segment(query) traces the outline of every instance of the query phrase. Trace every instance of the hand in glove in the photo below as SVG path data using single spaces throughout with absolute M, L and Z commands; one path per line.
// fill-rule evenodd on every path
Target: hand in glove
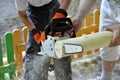
M 34 38 L 34 39 L 38 45 L 39 43 L 40 45 L 40 42 L 45 40 L 45 36 L 44 32 L 40 32 L 38 29 L 34 28 L 33 30 L 32 28 L 32 34 Z

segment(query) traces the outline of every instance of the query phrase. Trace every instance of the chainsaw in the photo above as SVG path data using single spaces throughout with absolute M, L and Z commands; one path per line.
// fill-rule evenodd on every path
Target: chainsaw
M 67 16 L 67 12 L 65 10 L 61 9 L 59 9 L 55 14 L 49 24 L 45 27 L 44 32 L 45 36 L 45 40 L 43 41 L 41 41 L 41 46 L 42 44 L 41 49 L 41 51 L 37 53 L 41 55 L 46 55 L 50 57 L 57 58 L 59 57 L 56 55 L 55 48 L 55 43 L 58 41 L 71 38 L 75 37 L 75 31 L 74 33 L 72 22 L 70 18 L 68 17 Z M 82 50 L 81 46 L 71 44 L 70 46 L 70 44 L 66 44 L 65 47 L 66 52 L 64 53 L 70 53 L 68 54 L 75 53 L 83 51 Z M 69 49 L 71 50 L 66 50 Z
M 67 13 L 65 11 L 61 10 L 59 10 L 52 19 L 50 23 L 46 26 L 44 31 L 45 33 L 45 40 L 43 41 L 41 41 L 41 45 L 43 45 L 39 48 L 41 48 L 41 51 L 37 53 L 40 55 L 44 55 L 54 58 L 60 58 L 72 55 L 73 54 L 84 53 L 86 51 L 95 49 L 103 47 L 107 47 L 111 42 L 112 38 L 112 32 L 108 31 L 99 32 L 92 34 L 87 35 L 79 37 L 77 37 L 75 36 L 75 32 L 74 32 L 72 23 L 71 19 L 67 17 Z

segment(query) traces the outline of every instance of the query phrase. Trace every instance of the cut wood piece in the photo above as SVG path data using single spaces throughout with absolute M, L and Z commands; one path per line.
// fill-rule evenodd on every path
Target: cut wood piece
M 112 32 L 108 31 L 102 31 L 104 32 L 99 32 L 87 35 L 86 35 L 79 37 L 67 39 L 58 41 L 55 43 L 55 52 L 57 57 L 60 58 L 71 55 L 72 54 L 69 54 L 65 53 L 65 46 L 64 48 L 65 44 L 73 44 L 77 45 L 75 44 L 82 46 L 83 50 L 83 52 L 85 52 L 91 50 L 98 49 L 96 48 L 106 47 L 111 43 L 112 37 Z

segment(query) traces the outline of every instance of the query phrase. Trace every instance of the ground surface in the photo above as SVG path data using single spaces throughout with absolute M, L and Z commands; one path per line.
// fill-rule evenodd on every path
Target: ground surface
M 4 36 L 5 32 L 11 31 L 16 28 L 21 29 L 22 29 L 23 25 L 20 21 L 18 16 L 17 11 L 14 4 L 14 0 L 0 0 L 0 35 L 1 33 L 0 37 L 2 38 L 3 52 L 4 53 L 5 53 L 4 42 Z M 89 57 L 77 60 L 73 60 L 72 65 L 73 76 L 73 80 L 90 80 L 88 79 L 94 80 L 93 78 L 100 75 L 101 71 L 101 59 L 97 56 L 99 55 L 97 55 L 93 57 L 93 55 L 89 56 Z M 76 11 L 78 10 L 74 7 L 78 7 L 79 1 L 80 0 L 72 0 L 72 4 L 71 4 L 69 9 L 68 11 L 70 15 L 74 16 Z M 120 80 L 120 59 L 117 63 L 116 67 L 114 71 L 114 74 L 115 80 Z M 54 77 L 54 72 L 49 72 L 50 76 L 49 75 L 49 80 L 55 80 Z M 101 1 L 98 1 L 95 6 L 94 8 L 101 8 L 99 7 L 100 5 L 100 3 L 99 2 Z M 15 79 L 18 80 L 18 79 L 19 78 Z

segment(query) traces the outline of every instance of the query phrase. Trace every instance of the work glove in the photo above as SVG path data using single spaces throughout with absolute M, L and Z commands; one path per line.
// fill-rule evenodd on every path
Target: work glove
M 40 42 L 45 40 L 45 36 L 44 32 L 40 32 L 37 28 L 33 28 L 35 29 L 32 29 L 32 33 L 33 37 L 37 44 L 40 44 Z

